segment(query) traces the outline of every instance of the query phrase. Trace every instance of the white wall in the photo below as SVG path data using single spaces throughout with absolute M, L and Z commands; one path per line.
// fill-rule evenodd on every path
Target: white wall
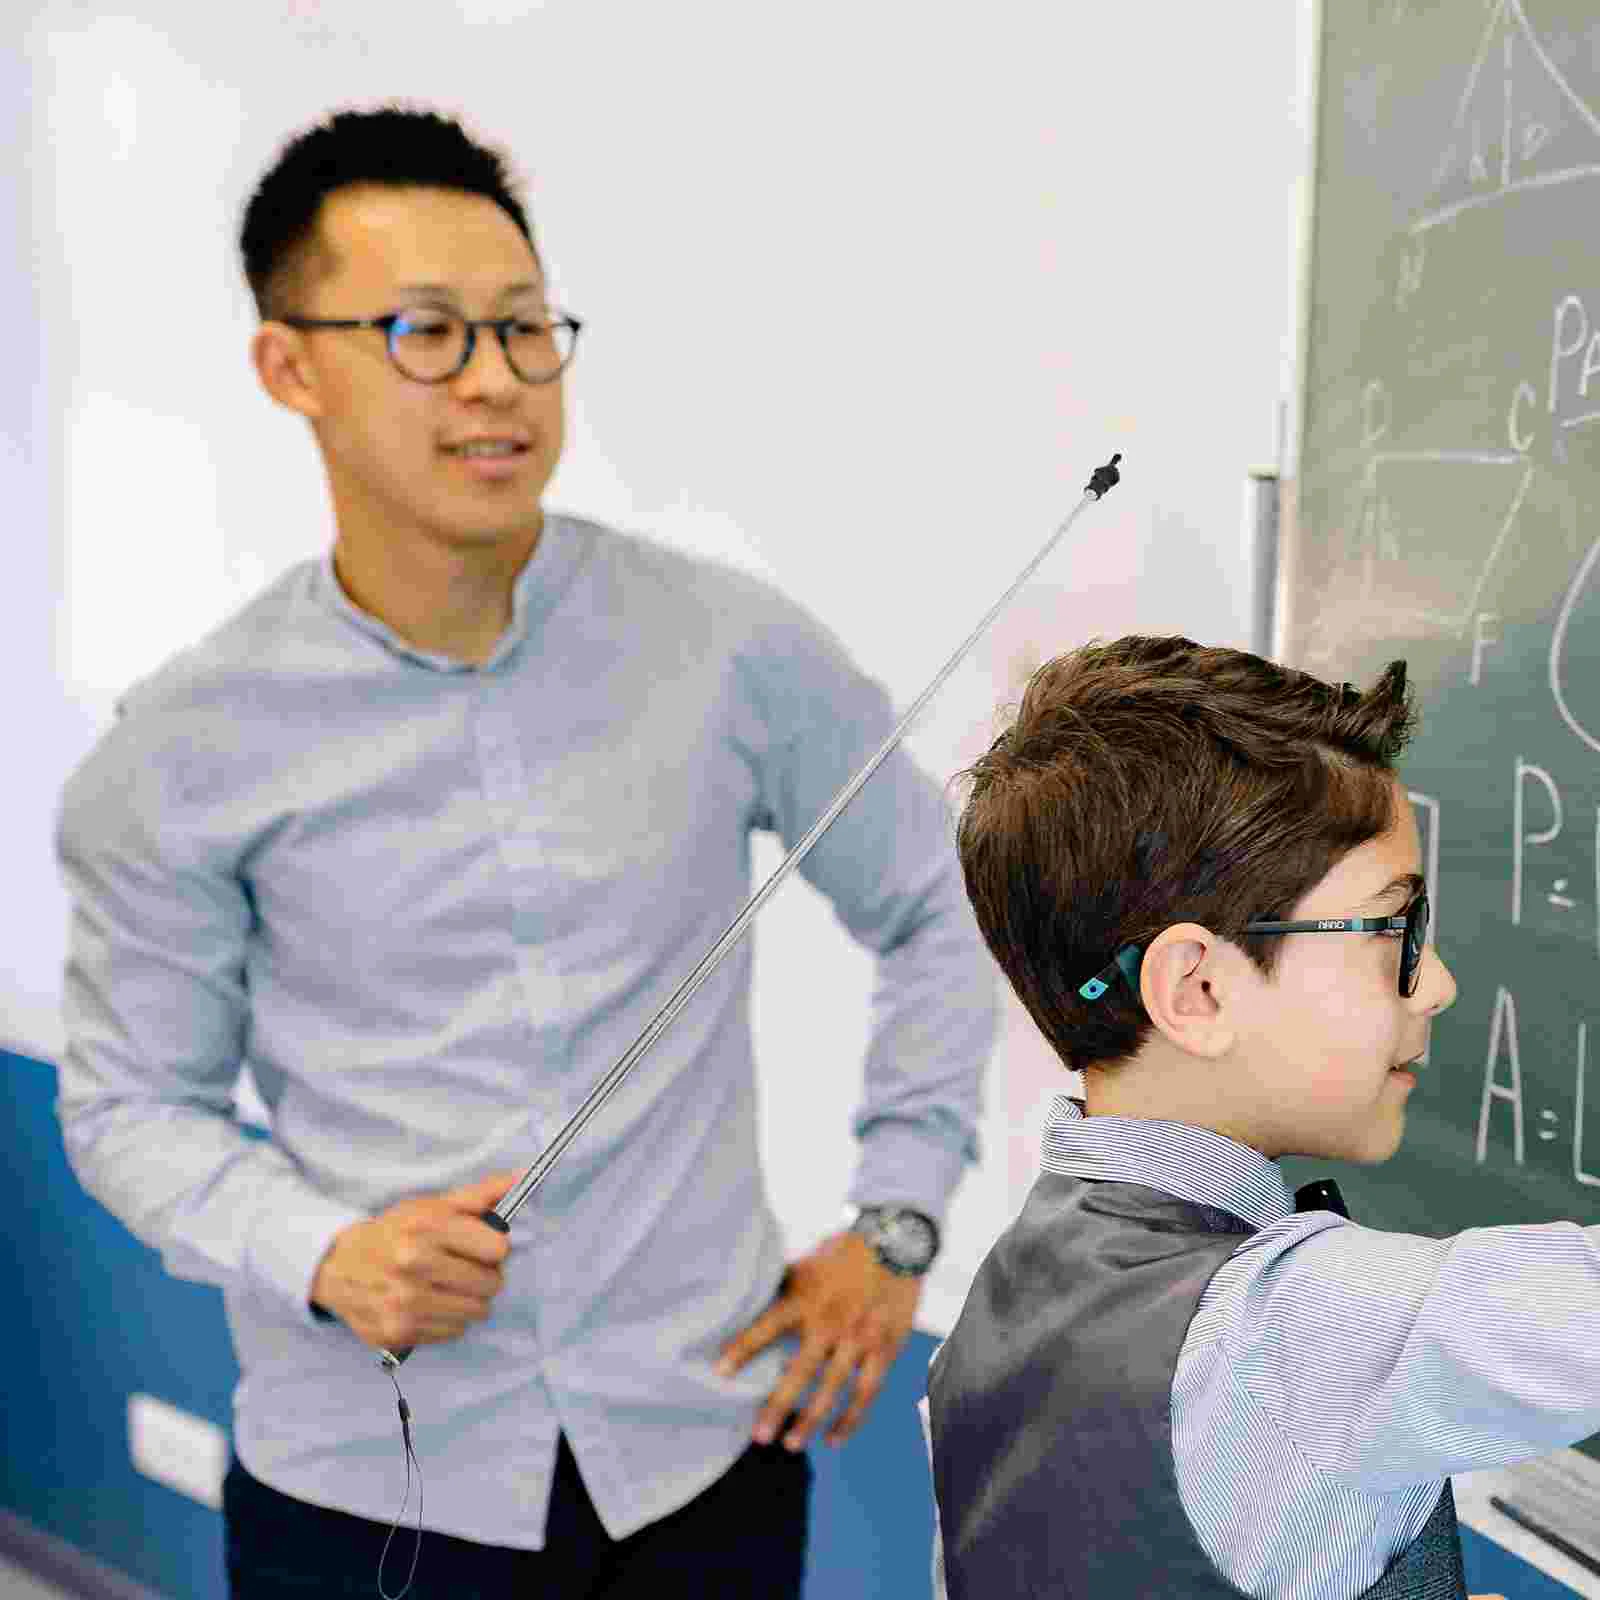
M 0 168 L 22 246 L 0 262 L 5 304 L 26 309 L 0 467 L 13 511 L 0 657 L 12 733 L 0 808 L 5 846 L 0 934 L 0 1044 L 51 1061 L 62 1043 L 57 1012 L 67 913 L 50 850 L 59 784 L 105 727 L 119 692 L 334 536 L 311 434 L 259 392 L 246 355 L 254 315 L 234 255 L 239 207 L 283 139 L 332 107 L 406 95 L 442 107 L 515 154 L 559 297 L 589 324 L 571 383 L 570 446 L 548 501 L 761 570 L 820 615 L 906 706 L 1077 501 L 1092 468 L 1120 448 L 1126 473 L 944 689 L 908 742 L 941 780 L 975 756 L 1028 665 L 1094 635 L 1148 629 L 1247 644 L 1251 601 L 1241 509 L 1245 469 L 1277 455 L 1279 399 L 1292 388 L 1296 227 L 1303 167 L 1310 0 L 1234 0 L 1227 14 L 1170 0 L 1042 7 L 1029 0 L 943 6 L 819 0 L 805 7 L 621 0 L 392 5 L 294 0 L 271 9 L 170 2 L 136 9 L 63 1 L 37 6 L 24 38 L 27 164 Z M 757 1020 L 770 1184 L 796 1250 L 831 1226 L 854 1158 L 846 1122 L 858 1091 L 871 963 L 838 932 L 827 905 L 796 877 L 757 922 Z M 1065 1079 L 1015 1005 L 989 1077 L 985 1164 L 964 1183 L 921 1320 L 944 1332 L 983 1253 L 1023 1199 L 1037 1153 L 1037 1103 Z M 817 1060 L 837 1065 L 820 1095 Z

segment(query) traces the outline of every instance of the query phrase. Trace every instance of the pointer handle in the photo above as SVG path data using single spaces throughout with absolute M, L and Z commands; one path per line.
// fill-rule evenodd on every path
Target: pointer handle
M 405 1362 L 412 1353 L 415 1347 L 411 1346 L 392 1352 L 386 1349 L 380 1351 L 380 1362 L 386 1369 L 393 1370 Z M 510 1224 L 496 1209 L 482 1213 L 481 1220 L 501 1233 L 510 1234 Z

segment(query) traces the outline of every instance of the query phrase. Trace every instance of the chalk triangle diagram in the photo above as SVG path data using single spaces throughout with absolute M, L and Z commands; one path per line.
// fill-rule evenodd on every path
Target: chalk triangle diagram
M 1369 461 L 1336 572 L 1327 579 L 1328 600 L 1318 621 L 1350 638 L 1363 640 L 1460 636 L 1477 611 L 1489 603 L 1495 579 L 1516 536 L 1518 517 L 1533 480 L 1533 468 L 1516 458 L 1427 451 L 1374 454 Z
M 1411 225 L 1414 233 L 1513 191 L 1600 175 L 1600 118 L 1575 91 L 1529 25 L 1521 0 L 1501 0 L 1491 10 L 1460 98 L 1450 139 L 1434 168 L 1427 213 Z

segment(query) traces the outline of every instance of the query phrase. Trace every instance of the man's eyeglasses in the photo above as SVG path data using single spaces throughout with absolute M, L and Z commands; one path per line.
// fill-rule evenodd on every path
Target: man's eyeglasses
M 1421 888 L 1402 914 L 1385 917 L 1340 918 L 1305 921 L 1254 921 L 1247 924 L 1244 933 L 1271 935 L 1301 933 L 1404 931 L 1398 980 L 1399 994 L 1408 999 L 1415 993 L 1431 920 L 1426 888 Z M 1144 944 L 1132 943 L 1124 946 L 1107 966 L 1080 986 L 1078 993 L 1085 1000 L 1098 1001 L 1120 974 L 1137 997 L 1139 992 L 1138 979 Z
M 327 319 L 292 317 L 276 319 L 293 328 L 376 328 L 385 331 L 390 358 L 402 375 L 419 383 L 436 384 L 458 376 L 472 358 L 479 328 L 493 328 L 515 375 L 527 384 L 543 384 L 556 380 L 571 361 L 582 321 L 565 313 L 549 312 L 531 316 L 471 321 L 445 308 L 415 307 L 384 316 L 366 319 Z

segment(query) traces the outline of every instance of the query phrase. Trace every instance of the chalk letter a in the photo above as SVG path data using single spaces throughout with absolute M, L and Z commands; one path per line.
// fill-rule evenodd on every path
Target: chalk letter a
M 1519 1051 L 1514 998 L 1509 990 L 1502 986 L 1497 991 L 1486 1063 L 1475 1159 L 1481 1164 L 1485 1159 L 1491 1098 L 1507 1099 L 1512 1103 L 1514 1124 L 1514 1159 L 1519 1166 L 1524 1162 L 1523 1109 Z M 1494 1073 L 1503 1029 L 1508 1036 L 1511 1071 L 1511 1087 L 1494 1083 Z

